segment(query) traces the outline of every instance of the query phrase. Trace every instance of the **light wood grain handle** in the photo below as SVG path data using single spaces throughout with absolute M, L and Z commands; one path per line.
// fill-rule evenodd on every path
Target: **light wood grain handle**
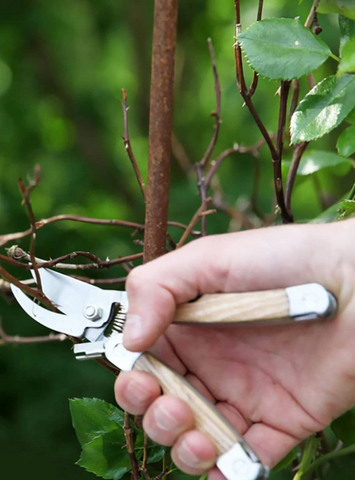
M 200 431 L 208 436 L 215 444 L 218 455 L 226 452 L 231 449 L 234 444 L 242 441 L 245 443 L 241 436 L 226 420 L 216 408 L 186 381 L 183 377 L 178 374 L 168 366 L 149 353 L 143 353 L 134 364 L 134 370 L 144 371 L 151 374 L 155 377 L 162 389 L 163 393 L 172 395 L 180 398 L 186 402 L 193 411 L 195 419 L 195 427 Z
M 289 318 L 289 302 L 287 294 L 284 289 L 277 289 L 258 292 L 209 294 L 204 295 L 195 301 L 178 306 L 174 319 L 174 323 L 221 324 L 248 322 L 280 321 Z

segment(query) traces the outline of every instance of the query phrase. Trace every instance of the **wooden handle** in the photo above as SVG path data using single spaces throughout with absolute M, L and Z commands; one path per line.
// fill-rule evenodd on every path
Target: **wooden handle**
M 137 360 L 134 365 L 134 370 L 144 371 L 151 374 L 155 377 L 165 394 L 170 394 L 183 400 L 187 403 L 193 411 L 195 419 L 195 427 L 200 431 L 208 436 L 215 444 L 218 455 L 221 455 L 231 449 L 234 444 L 242 441 L 245 443 L 241 436 L 227 421 L 216 408 L 186 381 L 183 377 L 178 374 L 168 366 L 149 353 L 143 353 Z
M 284 289 L 257 292 L 209 294 L 204 295 L 195 301 L 181 305 L 177 309 L 173 323 L 196 323 L 211 324 L 248 322 L 261 321 L 279 320 L 289 318 L 289 303 L 287 295 Z

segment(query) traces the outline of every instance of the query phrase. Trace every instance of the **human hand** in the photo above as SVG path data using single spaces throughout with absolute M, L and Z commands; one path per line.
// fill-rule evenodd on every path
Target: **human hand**
M 355 276 L 355 257 L 352 247 L 355 219 L 335 224 L 321 225 L 292 225 L 203 238 L 132 271 L 127 282 L 129 309 L 124 335 L 125 346 L 130 350 L 141 351 L 149 349 L 180 373 L 219 409 L 232 425 L 236 427 L 265 465 L 274 466 L 292 448 L 309 435 L 324 428 L 335 418 L 355 404 L 355 323 L 353 319 L 355 297 L 353 285 Z M 170 325 L 177 305 L 206 293 L 253 291 L 285 287 L 310 282 L 320 282 L 337 297 L 339 305 L 338 317 L 330 321 L 297 323 L 283 326 L 231 327 L 209 327 Z M 189 406 L 177 398 L 160 395 L 160 389 L 154 378 L 140 371 L 120 373 L 115 386 L 116 398 L 121 407 L 134 414 L 145 414 L 143 424 L 148 435 L 160 444 L 173 445 L 172 457 L 177 466 L 188 473 L 199 474 L 210 469 L 210 476 L 215 480 L 221 475 L 213 466 L 216 460 L 215 449 L 210 439 L 194 429 L 194 419 Z

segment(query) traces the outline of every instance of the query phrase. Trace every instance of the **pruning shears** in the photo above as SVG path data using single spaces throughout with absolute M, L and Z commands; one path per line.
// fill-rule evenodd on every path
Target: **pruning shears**
M 17 286 L 11 286 L 14 296 L 28 315 L 49 329 L 86 340 L 74 346 L 74 352 L 78 360 L 103 357 L 123 371 L 138 370 L 150 373 L 157 379 L 164 393 L 176 396 L 188 402 L 194 413 L 196 428 L 211 438 L 215 445 L 218 456 L 216 465 L 228 480 L 264 480 L 268 475 L 269 469 L 263 465 L 236 429 L 232 427 L 213 405 L 209 402 L 181 376 L 150 353 L 139 353 L 126 350 L 123 344 L 123 332 L 128 306 L 127 292 L 115 290 L 106 290 L 52 270 L 39 268 L 43 292 L 61 313 L 57 313 L 43 308 L 27 296 Z M 312 283 L 281 289 L 256 292 L 204 295 L 196 300 L 179 306 L 176 312 L 174 323 L 187 324 L 213 324 L 217 325 L 238 324 L 273 324 L 283 322 L 295 322 L 329 318 L 336 314 L 337 302 L 334 296 L 319 284 Z M 37 276 L 32 272 L 35 281 Z

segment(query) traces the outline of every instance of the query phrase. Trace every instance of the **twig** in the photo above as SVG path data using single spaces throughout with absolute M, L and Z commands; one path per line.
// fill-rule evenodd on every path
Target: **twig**
M 170 471 L 170 467 L 168 466 L 166 467 L 165 467 L 163 471 L 158 475 L 156 477 L 155 476 L 153 480 L 161 480 L 165 478 L 163 477 L 167 477 L 166 476 Z
M 276 143 L 277 157 L 273 159 L 274 186 L 276 195 L 277 204 L 284 223 L 288 223 L 293 222 L 293 217 L 291 211 L 286 208 L 283 186 L 282 175 L 282 165 L 283 143 L 284 134 L 287 116 L 287 101 L 291 83 L 290 81 L 282 81 L 280 89 L 280 99 L 279 114 L 277 136 Z
M 207 164 L 217 143 L 221 121 L 221 91 L 219 79 L 218 72 L 216 64 L 215 55 L 212 41 L 209 37 L 208 44 L 212 65 L 214 80 L 214 84 L 216 103 L 216 111 L 210 114 L 215 118 L 215 122 L 213 135 L 209 145 L 202 159 L 199 163 L 201 169 L 203 169 Z
M 11 344 L 19 345 L 20 344 L 33 344 L 53 342 L 61 342 L 67 339 L 67 336 L 64 334 L 54 334 L 52 333 L 47 336 L 29 337 L 21 337 L 17 335 L 13 336 L 6 334 L 2 326 L 1 319 L 0 322 L 0 345 Z
M 258 83 L 258 77 L 259 79 L 257 72 L 254 71 L 253 76 L 252 82 L 249 88 L 248 89 L 248 96 L 251 97 L 252 97 L 256 90 Z M 262 19 L 263 3 L 264 3 L 263 0 L 259 0 L 258 10 L 257 17 L 257 21 L 259 21 Z
M 124 221 L 120 220 L 108 219 L 100 219 L 81 216 L 75 215 L 62 214 L 38 221 L 36 224 L 37 229 L 41 228 L 46 225 L 59 221 L 72 221 L 91 224 L 107 226 L 120 226 L 139 230 L 140 231 L 144 231 L 144 225 L 133 222 Z
M 41 280 L 36 263 L 35 256 L 36 245 L 37 231 L 36 223 L 30 199 L 30 195 L 33 190 L 38 184 L 40 180 L 41 176 L 41 172 L 40 165 L 36 164 L 34 172 L 35 173 L 34 178 L 30 183 L 28 187 L 25 186 L 21 178 L 19 178 L 18 183 L 19 188 L 21 193 L 23 197 L 23 201 L 26 207 L 30 221 L 31 229 L 30 256 L 33 269 L 35 273 L 37 286 L 38 290 L 42 292 L 42 287 Z
M 148 177 L 146 200 L 145 233 L 144 240 L 144 263 L 166 253 L 166 238 L 168 215 L 170 166 L 174 91 L 174 73 L 178 4 L 178 0 L 155 0 L 154 7 L 154 17 L 152 67 L 150 99 L 149 134 Z
M 307 28 L 311 28 L 314 22 L 315 17 L 317 12 L 317 9 L 319 5 L 321 0 L 314 0 L 311 8 L 309 14 L 305 23 L 305 27 Z
M 186 241 L 190 233 L 201 218 L 204 215 L 211 213 L 213 213 L 216 211 L 206 211 L 207 207 L 211 204 L 213 198 L 207 197 L 202 204 L 196 212 L 190 222 L 190 223 L 178 242 L 176 246 L 177 249 L 181 247 Z
M 9 283 L 13 284 L 26 293 L 40 301 L 50 309 L 55 312 L 60 313 L 57 309 L 47 297 L 40 291 L 36 289 L 30 287 L 25 283 L 20 282 L 20 281 L 8 272 L 0 265 L 0 276 Z
M 289 171 L 288 174 L 286 183 L 285 196 L 285 201 L 287 210 L 291 213 L 291 201 L 293 189 L 298 168 L 302 156 L 308 145 L 308 142 L 301 142 L 303 143 L 296 144 L 294 148 Z
M 219 155 L 216 160 L 214 160 L 208 173 L 207 174 L 205 182 L 205 186 L 206 190 L 208 189 L 214 176 L 217 172 L 224 160 L 228 157 L 235 154 L 240 153 L 240 148 L 238 145 L 226 150 Z
M 215 124 L 212 138 L 204 155 L 200 162 L 196 163 L 195 167 L 198 181 L 198 186 L 202 204 L 206 201 L 208 185 L 205 181 L 203 171 L 208 162 L 209 161 L 217 142 L 218 138 L 221 120 L 221 90 L 219 80 L 218 72 L 215 59 L 215 55 L 211 39 L 208 39 L 208 43 L 213 71 L 216 102 L 216 111 L 210 114 L 215 117 Z M 201 226 L 202 236 L 206 236 L 206 219 L 203 217 Z
M 139 472 L 138 463 L 135 455 L 133 435 L 134 431 L 130 425 L 130 416 L 128 412 L 124 412 L 124 423 L 123 428 L 126 442 L 126 446 L 129 456 L 131 464 L 132 470 L 132 475 L 134 480 L 139 480 L 140 476 Z
M 143 257 L 143 253 L 139 253 L 111 260 L 102 261 L 94 255 L 88 252 L 77 251 L 64 255 L 52 260 L 44 260 L 39 258 L 35 258 L 36 263 L 38 268 L 55 268 L 76 270 L 97 269 L 108 268 L 114 265 L 130 262 Z M 94 263 L 82 264 L 68 264 L 60 263 L 66 260 L 75 258 L 79 256 L 83 256 L 92 260 L 94 260 Z M 16 246 L 16 249 L 13 249 L 14 258 L 20 258 L 24 260 L 32 262 L 32 258 L 20 248 Z
M 258 127 L 268 146 L 270 151 L 273 164 L 274 174 L 274 181 L 278 207 L 284 223 L 292 221 L 286 209 L 284 199 L 281 172 L 281 160 L 278 149 L 275 146 L 267 130 L 255 108 L 247 89 L 244 76 L 242 56 L 241 47 L 238 41 L 238 36 L 241 31 L 240 0 L 234 0 L 236 21 L 235 61 L 236 75 L 238 89 L 255 122 Z
M 143 454 L 142 463 L 140 469 L 144 476 L 146 480 L 150 480 L 150 476 L 147 469 L 148 451 L 148 437 L 145 431 L 144 432 L 144 439 Z
M 296 79 L 292 81 L 292 93 L 290 105 L 289 114 L 289 118 L 291 118 L 298 105 L 300 89 L 300 79 Z
M 127 276 L 118 278 L 106 279 L 96 279 L 80 276 L 72 275 L 72 277 L 93 285 L 110 285 L 123 283 L 127 280 Z
M 142 177 L 136 160 L 132 149 L 130 140 L 129 136 L 128 123 L 128 116 L 127 97 L 126 90 L 122 89 L 122 93 L 123 97 L 122 104 L 124 123 L 124 133 L 123 140 L 126 151 L 129 158 L 132 164 L 135 174 L 143 196 L 145 202 L 146 200 L 146 194 L 145 185 Z
M 106 226 L 119 226 L 132 229 L 139 232 L 144 232 L 145 226 L 137 223 L 119 220 L 107 219 L 100 219 L 80 216 L 76 215 L 63 214 L 36 221 L 36 229 L 38 230 L 46 225 L 61 221 L 71 221 Z M 0 236 L 0 247 L 10 242 L 16 241 L 25 237 L 31 234 L 32 230 L 31 228 L 24 231 L 8 234 Z M 186 229 L 185 225 L 181 223 L 172 221 L 168 221 L 168 225 L 177 227 L 182 229 Z M 193 235 L 199 236 L 200 232 L 193 232 Z

